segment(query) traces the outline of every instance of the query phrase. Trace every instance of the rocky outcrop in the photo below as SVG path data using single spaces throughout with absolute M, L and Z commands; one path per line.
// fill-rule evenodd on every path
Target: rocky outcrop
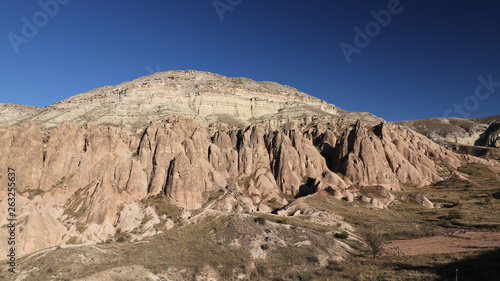
M 352 201 L 357 197 L 348 190 L 349 185 L 384 187 L 382 193 L 398 189 L 403 184 L 424 185 L 442 178 L 437 174 L 442 169 L 437 163 L 445 164 L 451 168 L 460 166 L 461 161 L 485 163 L 494 166 L 496 162 L 470 157 L 462 158 L 420 135 L 393 125 L 385 124 L 376 129 L 362 123 L 330 125 L 321 121 L 314 124 L 314 130 L 307 126 L 274 128 L 253 125 L 243 129 L 229 126 L 214 129 L 197 119 L 182 117 L 172 117 L 164 121 L 155 121 L 142 129 L 93 123 L 83 125 L 64 123 L 48 131 L 30 123 L 2 128 L 2 140 L 11 146 L 2 148 L 0 166 L 5 170 L 9 166 L 18 170 L 19 194 L 27 202 L 40 201 L 41 206 L 50 206 L 51 219 L 43 218 L 45 211 L 20 208 L 27 218 L 26 225 L 34 233 L 42 231 L 31 217 L 39 214 L 51 229 L 44 247 L 66 242 L 74 237 L 89 243 L 103 241 L 115 235 L 117 229 L 133 229 L 142 223 L 143 216 L 134 215 L 129 221 L 123 217 L 132 210 L 130 204 L 152 196 L 165 196 L 172 205 L 189 210 L 198 209 L 206 202 L 207 194 L 227 187 L 236 188 L 241 194 L 221 205 L 220 210 L 237 212 L 270 211 L 262 202 L 284 202 L 281 193 L 302 196 L 325 189 L 340 199 Z M 381 196 L 376 198 L 360 198 L 375 208 L 385 208 L 387 201 Z M 39 248 L 28 243 L 24 251 L 33 251 Z M 1 177 L 2 185 L 6 187 L 6 179 Z M 6 191 L 1 192 L 2 199 L 6 197 Z
M 43 109 L 37 108 L 30 110 L 24 110 L 25 115 L 19 115 L 13 106 L 8 107 L 9 116 L 13 118 L 0 118 L 0 125 L 12 124 L 16 121 L 26 120 L 44 127 L 54 127 L 66 121 L 80 124 L 84 124 L 90 121 L 120 125 L 127 124 L 138 127 L 146 125 L 152 118 L 161 120 L 176 115 L 199 117 L 210 122 L 239 123 L 258 119 L 264 121 L 275 119 L 299 118 L 303 116 L 338 116 L 336 107 L 321 100 L 301 92 L 294 88 L 271 82 L 258 82 L 245 78 L 232 78 L 206 72 L 189 70 L 187 71 L 176 71 L 160 72 L 115 86 L 108 86 L 77 95 Z M 0 106 L 0 114 L 4 111 L 5 106 Z
M 483 137 L 485 141 L 485 145 L 491 147 L 500 148 L 500 122 L 496 122 L 491 124 L 485 132 Z
M 196 209 L 202 206 L 202 192 L 206 191 L 205 180 L 201 172 L 203 169 L 198 161 L 192 161 L 183 153 L 181 153 L 172 160 L 168 171 L 166 184 L 165 187 L 165 193 L 172 201 L 175 205 L 187 208 L 188 209 Z
M 413 199 L 419 204 L 427 208 L 434 208 L 434 204 L 422 194 L 418 193 L 412 193 L 414 194 L 409 194 L 408 197 Z
M 393 123 L 395 124 L 402 125 L 418 132 L 439 143 L 450 143 L 458 145 L 471 146 L 486 146 L 498 148 L 496 141 L 498 138 L 498 122 L 500 122 L 500 115 L 487 117 L 467 119 L 455 118 L 435 118 L 406 121 L 398 121 Z
M 153 75 L 114 87 L 107 87 L 82 94 L 52 106 L 18 124 L 0 127 L 0 170 L 15 169 L 17 182 L 20 250 L 22 254 L 65 243 L 96 243 L 114 239 L 123 231 L 135 239 L 142 239 L 173 227 L 172 210 L 184 210 L 176 215 L 181 220 L 190 218 L 194 209 L 209 208 L 224 212 L 271 212 L 273 208 L 287 204 L 286 196 L 300 197 L 320 191 L 328 192 L 336 198 L 352 202 L 356 199 L 368 203 L 372 208 L 385 209 L 393 199 L 390 190 L 398 190 L 403 185 L 423 186 L 442 179 L 440 175 L 448 174 L 463 163 L 480 163 L 500 172 L 498 161 L 489 161 L 470 156 L 460 156 L 415 132 L 371 118 L 353 123 L 344 111 L 339 118 L 335 113 L 335 107 L 284 86 L 241 79 L 226 78 L 200 72 L 173 72 Z M 0 174 L 0 224 L 7 224 L 7 177 Z M 307 206 L 297 203 L 282 210 L 287 215 L 312 214 Z M 359 195 L 358 189 L 374 185 L 377 196 Z M 161 199 L 164 208 L 154 208 L 147 203 Z M 0 238 L 8 235 L 4 227 L 0 232 Z M 0 254 L 6 253 L 6 244 L 0 247 Z M 173 102 L 165 104 L 167 98 Z
M 7 171 L 8 167 L 16 170 L 16 181 L 22 183 L 17 186 L 18 192 L 24 192 L 30 190 L 34 190 L 38 189 L 40 179 L 42 174 L 44 159 L 44 141 L 45 137 L 41 129 L 33 124 L 26 123 L 20 126 L 16 126 L 0 127 L 0 140 L 2 144 L 0 147 L 0 167 L 1 171 Z M 2 189 L 6 194 L 7 179 L 5 175 L 0 178 Z
M 42 175 L 40 181 L 40 186 L 45 191 L 55 186 L 62 181 L 65 177 L 70 176 L 75 174 L 82 159 L 87 144 L 85 142 L 85 130 L 80 126 L 70 123 L 64 123 L 59 126 L 50 132 L 44 151 L 44 163 L 42 171 Z
M 40 107 L 31 106 L 14 104 L 10 104 L 0 103 L 0 125 L 13 125 L 20 122 L 20 121 L 30 117 L 44 110 L 44 108 Z
M 422 186 L 441 179 L 437 172 L 441 169 L 428 157 L 437 157 L 444 163 L 453 167 L 458 167 L 461 161 L 453 154 L 422 136 L 399 127 L 380 123 L 380 128 L 371 128 L 358 122 L 346 129 L 337 141 L 333 155 L 329 162 L 333 170 L 343 173 L 352 182 L 360 186 L 367 185 L 379 185 L 398 190 L 401 184 L 407 183 Z M 376 134 L 370 130 L 378 130 Z
M 291 138 L 282 131 L 278 131 L 268 136 L 268 148 L 270 152 L 271 164 L 272 169 L 276 178 L 276 181 L 282 192 L 289 194 L 296 194 L 300 191 L 300 187 L 304 184 L 307 178 L 318 178 L 327 168 L 326 162 L 317 149 L 313 145 L 312 141 L 298 132 L 292 133 Z
M 366 203 L 368 203 L 372 208 L 381 209 L 383 209 L 387 207 L 380 201 L 376 198 L 369 197 L 364 195 L 362 195 L 359 197 L 359 201 Z

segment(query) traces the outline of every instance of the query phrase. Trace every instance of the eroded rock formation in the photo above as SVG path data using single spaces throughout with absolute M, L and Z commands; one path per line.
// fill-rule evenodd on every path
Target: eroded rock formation
M 163 198 L 184 213 L 204 207 L 212 193 L 224 194 L 224 198 L 213 204 L 215 209 L 228 212 L 270 212 L 269 202 L 282 205 L 287 203 L 286 196 L 304 195 L 325 190 L 337 198 L 353 202 L 356 188 L 377 185 L 381 198 L 358 197 L 375 208 L 384 209 L 391 200 L 390 190 L 399 190 L 402 185 L 424 186 L 442 179 L 440 175 L 467 162 L 479 162 L 500 171 L 499 162 L 458 155 L 415 132 L 370 118 L 356 121 L 336 115 L 335 107 L 283 86 L 242 80 L 241 88 L 236 87 L 237 80 L 196 73 L 155 75 L 113 88 L 109 87 L 77 96 L 48 108 L 21 122 L 0 127 L 0 171 L 6 171 L 8 167 L 16 169 L 21 254 L 65 243 L 101 243 L 123 231 L 141 230 L 140 238 L 151 236 L 172 227 L 173 221 L 164 214 L 147 206 L 147 200 Z M 7 179 L 3 174 L 0 178 L 0 222 L 5 225 L 7 217 L 6 196 Z M 142 104 L 149 98 L 161 112 L 150 116 L 140 115 L 142 109 L 150 113 L 150 105 Z M 136 111 L 121 111 L 136 94 L 136 102 L 130 105 Z M 169 111 L 171 106 L 180 109 L 184 105 L 193 112 Z M 218 97 L 212 92 L 216 88 L 227 93 Z M 209 117 L 216 112 L 220 113 L 216 123 Z M 95 108 L 101 108 L 103 114 L 97 118 Z M 6 253 L 6 244 L 0 247 L 0 254 Z M 1 229 L 0 236 L 7 237 L 6 229 Z M 288 114 L 296 107 L 303 107 L 299 111 Z M 74 111 L 80 104 L 83 111 Z M 309 114 L 298 117 L 297 112 Z M 180 91 L 177 98 L 172 91 Z M 68 117 L 71 122 L 60 122 Z M 275 114 L 280 118 L 268 117 Z

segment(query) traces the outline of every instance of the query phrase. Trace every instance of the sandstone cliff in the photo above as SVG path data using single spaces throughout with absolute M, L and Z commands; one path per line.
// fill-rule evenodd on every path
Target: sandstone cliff
M 165 231 L 172 226 L 172 219 L 147 203 L 162 197 L 180 211 L 180 217 L 190 217 L 190 211 L 206 208 L 206 203 L 216 194 L 226 194 L 212 207 L 227 212 L 270 212 L 268 203 L 287 204 L 286 196 L 300 196 L 324 190 L 352 202 L 354 195 L 348 190 L 366 186 L 378 186 L 389 199 L 389 190 L 398 190 L 404 185 L 424 186 L 451 175 L 451 171 L 468 162 L 480 162 L 500 172 L 499 162 L 458 155 L 415 132 L 371 117 L 353 122 L 352 117 L 364 114 L 338 113 L 336 107 L 288 87 L 269 82 L 256 82 L 241 78 L 230 78 L 208 73 L 187 71 L 160 73 L 115 86 L 94 90 L 71 98 L 44 109 L 26 113 L 16 122 L 7 120 L 0 128 L 0 171 L 6 171 L 10 167 L 16 169 L 18 188 L 18 217 L 20 225 L 20 255 L 52 246 L 73 243 L 102 243 L 126 230 L 133 239 L 139 240 Z M 2 225 L 6 223 L 7 178 L 2 175 L 0 179 L 0 220 Z M 378 208 L 385 208 L 380 201 L 365 196 L 359 200 L 366 199 Z M 7 250 L 2 243 L 0 254 L 5 254 Z M 2 228 L 0 236 L 6 238 L 7 232 Z

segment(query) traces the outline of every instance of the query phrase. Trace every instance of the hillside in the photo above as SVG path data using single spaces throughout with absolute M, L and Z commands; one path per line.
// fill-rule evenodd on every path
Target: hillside
M 9 275 L 5 262 L 0 277 L 10 280 L 69 280 L 136 280 L 141 276 L 147 280 L 264 280 L 285 276 L 302 280 L 317 275 L 325 280 L 336 271 L 336 266 L 368 252 L 366 232 L 382 232 L 393 240 L 439 235 L 440 229 L 460 226 L 498 229 L 497 202 L 500 162 L 455 152 L 408 128 L 387 122 L 368 113 L 348 112 L 290 87 L 271 82 L 257 82 L 244 78 L 230 78 L 210 73 L 194 71 L 171 71 L 147 76 L 115 86 L 109 86 L 80 94 L 45 108 L 5 105 L 2 110 L 10 115 L 0 118 L 0 170 L 14 172 L 15 178 L 5 173 L 0 176 L 0 220 L 3 227 L 9 224 L 7 185 L 16 182 L 16 255 L 19 261 L 18 275 Z M 448 212 L 463 209 L 468 211 L 466 218 L 445 219 Z M 6 256 L 12 251 L 6 242 L 0 245 L 0 255 Z M 7 241 L 10 235 L 7 226 L 0 229 L 0 240 Z M 352 268 L 337 276 L 348 279 Z M 479 215 L 489 209 L 495 210 L 485 215 Z
M 484 140 L 487 136 L 483 135 L 489 126 L 500 121 L 500 115 L 487 117 L 470 119 L 452 118 L 435 118 L 405 121 L 398 121 L 393 123 L 395 124 L 402 125 L 410 128 L 436 141 L 462 144 L 463 145 L 484 145 L 486 144 Z
M 398 121 L 393 123 L 412 129 L 445 146 L 458 152 L 487 158 L 500 159 L 500 115 L 486 117 L 469 119 L 453 118 L 435 118 L 405 121 Z

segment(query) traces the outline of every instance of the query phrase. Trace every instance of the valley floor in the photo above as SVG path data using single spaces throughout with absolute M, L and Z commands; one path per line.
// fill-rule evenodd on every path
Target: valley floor
M 491 250 L 496 248 L 500 248 L 500 232 L 494 231 L 471 229 L 458 229 L 442 229 L 443 235 L 405 240 L 395 240 L 385 242 L 384 251 L 386 255 L 400 256 L 407 255 L 418 255 L 437 254 L 484 250 Z

